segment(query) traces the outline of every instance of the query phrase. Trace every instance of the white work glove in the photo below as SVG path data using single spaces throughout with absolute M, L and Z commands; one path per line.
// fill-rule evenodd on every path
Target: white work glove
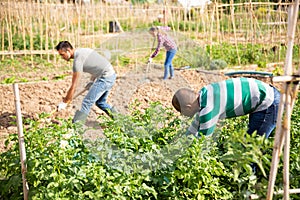
M 149 58 L 147 64 L 151 63 L 152 62 L 152 58 Z
M 94 82 L 91 81 L 88 83 L 87 84 L 85 87 L 86 90 L 89 90 L 91 86 L 92 86 Z
M 67 103 L 62 102 L 58 104 L 57 109 L 59 111 L 66 109 L 67 105 Z

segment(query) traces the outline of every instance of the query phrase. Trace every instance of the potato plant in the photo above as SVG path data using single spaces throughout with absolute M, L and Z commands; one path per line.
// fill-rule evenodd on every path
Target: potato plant
M 27 171 L 26 175 L 29 187 L 29 199 L 246 199 L 252 193 L 258 194 L 263 199 L 266 193 L 273 145 L 273 137 L 267 140 L 259 136 L 246 134 L 247 118 L 243 117 L 223 121 L 212 137 L 207 138 L 203 137 L 196 138 L 185 135 L 185 130 L 192 120 L 176 115 L 172 109 L 163 107 L 159 102 L 153 102 L 145 111 L 135 110 L 136 105 L 132 106 L 130 115 L 117 115 L 114 120 L 107 118 L 99 118 L 100 124 L 103 128 L 105 136 L 94 140 L 84 136 L 87 127 L 76 124 L 71 124 L 71 119 L 65 120 L 59 119 L 61 124 L 48 122 L 49 113 L 42 113 L 39 120 L 26 119 L 25 139 L 27 158 Z M 6 142 L 10 147 L 8 151 L 1 153 L 0 158 L 0 199 L 23 199 L 22 192 L 22 185 L 18 141 L 17 134 L 12 134 Z M 292 117 L 290 169 L 291 188 L 299 188 L 299 147 L 300 103 L 298 99 Z M 282 163 L 281 161 L 276 182 L 276 189 L 282 189 Z M 258 165 L 256 173 L 252 171 L 252 164 Z M 298 195 L 291 195 L 291 199 L 299 199 Z

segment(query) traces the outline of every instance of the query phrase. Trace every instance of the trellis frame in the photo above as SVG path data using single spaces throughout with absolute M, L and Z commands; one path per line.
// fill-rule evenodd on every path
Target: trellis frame
M 281 77 L 274 77 L 272 82 L 283 82 L 283 92 L 281 92 L 281 96 L 279 108 L 278 113 L 278 118 L 277 122 L 276 129 L 273 151 L 271 168 L 269 178 L 268 188 L 267 195 L 267 200 L 272 200 L 274 191 L 274 188 L 281 152 L 284 145 L 284 168 L 283 175 L 284 187 L 283 191 L 277 192 L 283 194 L 284 200 L 289 200 L 289 193 L 300 193 L 300 189 L 289 190 L 289 167 L 290 145 L 290 136 L 291 116 L 293 108 L 298 91 L 299 87 L 300 75 L 300 67 L 298 70 L 298 75 L 293 75 L 292 58 L 292 54 L 296 28 L 299 5 L 299 0 L 297 0 L 292 4 L 290 5 L 288 13 L 288 46 L 285 63 L 285 76 Z

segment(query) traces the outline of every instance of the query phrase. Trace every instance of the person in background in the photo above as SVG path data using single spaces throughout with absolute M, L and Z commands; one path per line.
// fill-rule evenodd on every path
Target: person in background
M 89 114 L 91 108 L 94 104 L 102 110 L 111 117 L 114 110 L 112 106 L 107 103 L 107 99 L 108 95 L 114 84 L 116 79 L 116 74 L 114 69 L 109 61 L 104 57 L 99 54 L 94 50 L 89 48 L 80 48 L 74 49 L 71 44 L 67 41 L 61 41 L 55 48 L 63 59 L 67 61 L 74 59 L 73 64 L 72 82 L 70 87 L 66 95 L 63 99 L 63 102 L 58 105 L 58 110 L 65 109 L 67 104 L 71 103 L 79 81 L 80 77 L 83 72 L 91 74 L 91 81 L 88 85 L 88 92 L 84 98 L 82 102 L 81 109 L 76 111 L 72 121 L 73 123 L 78 122 L 85 122 Z
M 154 52 L 153 52 L 148 60 L 148 63 L 151 63 L 153 58 L 156 57 L 160 50 L 162 46 L 165 47 L 166 51 L 166 56 L 164 64 L 164 74 L 163 78 L 165 81 L 168 77 L 170 72 L 170 79 L 174 78 L 174 68 L 172 64 L 172 61 L 177 51 L 177 46 L 175 42 L 166 32 L 161 29 L 163 28 L 156 27 L 152 27 L 149 29 L 149 33 L 154 37 L 157 38 L 158 43 L 156 48 Z
M 280 92 L 273 86 L 252 78 L 232 78 L 219 82 L 210 84 L 204 87 L 197 93 L 190 89 L 184 88 L 179 89 L 174 95 L 172 99 L 172 104 L 177 111 L 186 116 L 190 117 L 194 117 L 193 121 L 187 131 L 187 134 L 191 134 L 197 137 L 201 135 L 209 136 L 213 133 L 219 119 L 231 118 L 249 114 L 249 121 L 247 133 L 251 134 L 256 131 L 258 135 L 265 135 L 265 138 L 268 138 L 276 125 L 278 111 L 278 107 L 280 99 Z

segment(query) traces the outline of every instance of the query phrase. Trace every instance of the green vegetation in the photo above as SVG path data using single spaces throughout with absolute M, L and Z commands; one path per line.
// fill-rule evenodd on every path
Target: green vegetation
M 190 121 L 174 115 L 173 110 L 164 107 L 157 101 L 143 112 L 132 109 L 131 115 L 121 115 L 112 120 L 108 118 L 102 119 L 101 126 L 105 127 L 106 139 L 102 138 L 92 140 L 83 137 L 84 129 L 71 123 L 71 119 L 67 120 L 61 120 L 61 125 L 51 123 L 41 124 L 50 115 L 41 113 L 39 120 L 26 119 L 25 139 L 27 154 L 27 179 L 30 190 L 30 199 L 238 199 L 246 199 L 251 192 L 257 194 L 263 199 L 266 194 L 273 144 L 273 137 L 267 140 L 263 137 L 246 135 L 247 117 L 225 120 L 212 137 L 195 139 L 183 135 Z M 1 153 L 0 168 L 0 199 L 23 199 L 22 192 L 22 184 L 17 134 L 12 134 L 6 142 L 11 148 L 6 152 Z M 291 188 L 299 188 L 300 179 L 298 175 L 299 171 L 300 138 L 298 129 L 300 124 L 300 102 L 298 97 L 292 116 L 291 139 L 290 174 L 290 182 Z M 278 175 L 276 181 L 276 189 L 282 189 L 282 162 L 280 162 Z M 252 163 L 256 163 L 258 167 L 257 173 L 253 175 L 251 165 Z M 299 199 L 297 195 L 290 195 L 291 199 Z M 132 105 L 133 109 L 139 105 Z
M 275 46 L 270 46 L 263 44 L 238 44 L 237 47 L 235 45 L 227 43 L 217 44 L 218 45 L 207 46 L 207 51 L 212 59 L 221 59 L 225 61 L 229 66 L 239 65 L 238 60 L 238 56 L 239 54 L 241 65 L 258 64 L 258 67 L 265 68 L 267 63 L 277 62 L 278 57 L 283 61 L 285 60 L 286 52 L 286 47 L 281 45 Z M 299 62 L 299 45 L 295 45 L 293 49 L 293 57 L 295 63 Z M 237 53 L 238 50 L 238 54 Z
M 13 77 L 5 78 L 2 82 L 1 80 L 1 84 L 10 84 L 15 83 L 15 78 L 16 80 L 15 76 L 11 76 Z
M 17 55 L 12 58 L 7 56 L 2 60 L 0 60 L 0 70 L 2 73 L 0 80 L 0 84 L 10 84 L 15 83 L 32 81 L 49 80 L 49 77 L 43 77 L 44 73 L 48 73 L 48 76 L 52 72 L 55 74 L 65 73 L 66 70 L 70 70 L 69 64 L 66 64 L 64 60 L 58 57 L 58 55 L 54 55 L 50 56 L 52 60 L 48 62 L 47 55 L 32 55 L 34 56 L 26 55 Z M 54 76 L 54 80 L 65 78 L 66 74 Z M 35 75 L 40 74 L 40 77 Z M 55 60 L 54 57 L 55 56 Z
M 13 74 L 25 72 L 29 72 L 36 71 L 34 72 L 43 71 L 53 71 L 57 69 L 57 65 L 62 63 L 62 59 L 58 57 L 58 55 L 54 56 L 57 57 L 57 62 L 55 63 L 52 61 L 48 62 L 47 57 L 48 56 L 42 55 L 44 56 L 38 55 L 33 55 L 32 57 L 29 55 L 17 55 L 19 56 L 15 56 L 12 58 L 7 56 L 2 60 L 0 60 L 0 71 L 4 74 Z M 65 62 L 64 61 L 64 65 L 59 69 L 64 70 L 69 69 Z
M 189 66 L 193 68 L 202 68 L 208 70 L 218 70 L 233 66 L 239 65 L 238 54 L 242 65 L 258 64 L 259 69 L 265 70 L 267 64 L 277 61 L 278 57 L 283 63 L 286 55 L 286 47 L 281 45 L 275 46 L 269 46 L 261 44 L 240 44 L 236 47 L 235 45 L 227 43 L 217 44 L 203 48 L 193 45 L 189 42 L 185 43 L 182 43 L 174 59 L 173 65 L 178 68 L 186 66 Z M 67 70 L 70 70 L 70 66 L 63 61 L 58 55 L 51 55 L 49 59 L 53 60 L 49 62 L 46 55 L 35 55 L 33 56 L 15 56 L 11 58 L 7 56 L 2 60 L 0 62 L 0 69 L 5 75 L 0 82 L 3 84 L 18 82 L 24 82 L 28 81 L 26 78 L 22 78 L 22 74 L 18 73 L 35 72 L 55 72 Z M 140 50 L 132 52 L 125 50 L 132 48 L 129 43 L 125 43 L 129 46 L 120 54 L 116 53 L 112 54 L 111 61 L 114 66 L 127 67 L 133 64 L 140 63 L 146 64 L 149 52 L 149 48 L 140 48 Z M 295 45 L 293 49 L 293 61 L 294 65 L 298 65 L 300 61 L 298 55 L 300 51 L 299 49 L 299 45 Z M 166 55 L 161 51 L 155 59 L 155 63 L 163 63 Z M 282 75 L 283 71 L 282 66 L 277 65 L 274 70 L 274 75 Z M 45 76 L 40 79 L 45 80 Z M 56 67 L 60 65 L 63 67 Z
M 12 39 L 12 43 L 11 45 L 13 46 L 14 50 L 25 50 L 25 49 L 29 50 L 31 49 L 31 45 L 30 43 L 31 39 L 29 35 L 27 33 L 25 36 L 25 42 L 23 36 L 18 34 L 13 34 Z M 54 47 L 49 39 L 48 44 L 43 40 L 42 39 L 40 36 L 41 35 L 34 35 L 32 39 L 33 42 L 32 47 L 33 50 L 46 50 L 46 44 L 48 47 L 48 49 L 53 49 Z M 4 41 L 4 49 L 7 50 L 8 50 L 9 46 L 8 36 L 6 32 L 4 35 L 0 34 L 0 41 Z

